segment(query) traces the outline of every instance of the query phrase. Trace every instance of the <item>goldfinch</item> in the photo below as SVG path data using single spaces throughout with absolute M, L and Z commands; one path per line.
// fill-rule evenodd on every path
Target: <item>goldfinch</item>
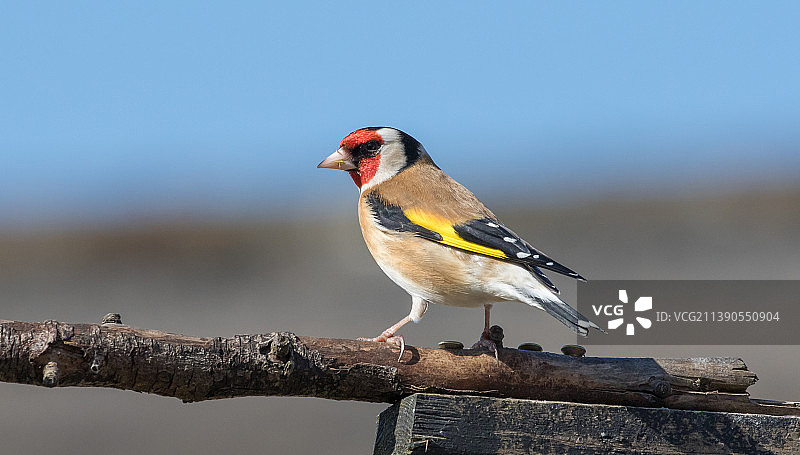
M 490 309 L 494 303 L 520 302 L 545 311 L 580 335 L 587 335 L 589 328 L 601 329 L 559 298 L 559 291 L 540 269 L 546 269 L 582 280 L 579 274 L 536 249 L 508 228 L 468 190 L 451 178 L 434 163 L 422 145 L 410 135 L 391 127 L 370 127 L 353 131 L 340 142 L 338 150 L 322 161 L 317 167 L 348 171 L 359 190 L 358 216 L 364 240 L 375 261 L 387 276 L 412 296 L 411 313 L 376 337 L 364 340 L 390 343 L 401 347 L 401 357 L 405 341 L 395 333 L 410 321 L 418 322 L 432 303 L 461 307 L 485 307 L 484 329 L 478 344 L 497 352 L 489 337 Z

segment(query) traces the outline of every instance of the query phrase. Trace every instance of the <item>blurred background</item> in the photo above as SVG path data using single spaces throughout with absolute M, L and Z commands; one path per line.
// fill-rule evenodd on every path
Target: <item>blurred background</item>
M 800 279 L 800 41 L 800 5 L 792 2 L 617 2 L 611 3 L 443 2 L 396 5 L 355 2 L 319 3 L 181 2 L 2 4 L 0 17 L 0 319 L 94 322 L 107 312 L 120 312 L 128 325 L 201 336 L 290 330 L 302 335 L 345 338 L 373 336 L 408 313 L 410 298 L 379 271 L 362 242 L 356 218 L 357 191 L 346 173 L 314 169 L 348 132 L 363 126 L 393 125 L 420 139 L 439 166 L 476 193 L 508 225 L 539 248 L 591 279 Z M 300 398 L 243 398 L 193 404 L 132 392 L 97 389 L 55 389 L 0 383 L 0 436 L 6 453 L 206 453 L 258 451 L 269 453 L 371 453 L 376 418 L 387 405 Z M 795 346 L 592 346 L 589 356 L 741 356 L 762 380 L 749 390 L 760 398 L 800 401 L 800 356 Z M 423 320 L 401 332 L 410 344 L 428 347 L 448 338 L 472 343 L 482 329 L 482 311 L 434 306 Z M 493 310 L 494 322 L 504 327 L 509 346 L 532 340 L 555 352 L 575 336 L 543 312 L 507 304 Z M 556 278 L 567 302 L 575 299 L 575 283 Z

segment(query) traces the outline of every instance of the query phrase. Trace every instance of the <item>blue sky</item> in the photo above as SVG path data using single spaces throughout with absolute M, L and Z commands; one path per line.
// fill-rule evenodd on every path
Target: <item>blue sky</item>
M 517 198 L 581 198 L 604 191 L 635 194 L 650 190 L 663 194 L 689 185 L 731 187 L 790 181 L 800 174 L 800 60 L 799 3 L 784 2 L 406 2 L 401 5 L 370 2 L 300 3 L 302 2 L 100 2 L 4 3 L 0 8 L 0 202 L 0 227 L 177 214 L 223 215 L 314 211 L 323 205 L 352 207 L 355 194 L 348 176 L 314 168 L 349 131 L 365 125 L 394 125 L 421 140 L 440 166 L 481 195 L 511 192 Z

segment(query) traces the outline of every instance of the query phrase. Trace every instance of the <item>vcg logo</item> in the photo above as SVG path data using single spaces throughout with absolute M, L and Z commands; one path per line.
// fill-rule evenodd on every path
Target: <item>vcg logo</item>
M 624 304 L 629 302 L 628 296 L 626 290 L 619 290 L 619 300 L 622 304 L 608 305 L 592 305 L 595 316 L 605 315 L 611 317 L 620 316 L 608 321 L 608 329 L 613 330 L 617 329 L 625 323 L 624 318 Z M 634 303 L 634 312 L 642 312 L 652 310 L 652 297 L 639 297 Z M 643 317 L 635 317 L 635 320 L 645 329 L 649 329 L 652 324 L 651 320 Z M 631 322 L 626 324 L 626 335 L 631 336 L 635 334 L 635 325 Z

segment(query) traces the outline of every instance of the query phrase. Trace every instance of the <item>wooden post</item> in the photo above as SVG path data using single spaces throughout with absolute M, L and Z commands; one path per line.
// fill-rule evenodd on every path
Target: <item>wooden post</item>
M 800 454 L 800 417 L 696 411 L 609 405 L 430 394 L 414 394 L 391 406 L 380 415 L 374 455 L 403 454 L 465 454 L 472 455 L 495 454 L 604 454 L 608 453 L 665 454 L 688 453 L 719 454 Z

